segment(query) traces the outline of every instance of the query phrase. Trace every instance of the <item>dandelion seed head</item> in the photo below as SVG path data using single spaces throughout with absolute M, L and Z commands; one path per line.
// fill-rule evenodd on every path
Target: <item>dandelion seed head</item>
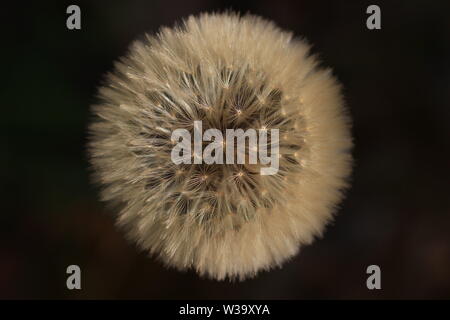
M 117 223 L 140 248 L 157 256 L 167 265 L 181 269 L 193 268 L 201 275 L 220 280 L 227 278 L 241 280 L 280 265 L 321 234 L 333 216 L 347 186 L 347 179 L 351 170 L 351 150 L 350 122 L 344 107 L 340 86 L 330 72 L 320 67 L 315 57 L 309 53 L 309 44 L 276 27 L 273 23 L 256 16 L 228 14 L 204 14 L 186 19 L 179 28 L 162 28 L 157 36 L 148 36 L 142 41 L 136 41 L 107 77 L 104 85 L 99 90 L 99 103 L 91 107 L 95 118 L 90 124 L 89 154 L 95 180 L 102 187 L 101 199 L 117 205 Z M 203 130 L 216 127 L 225 134 L 225 129 L 279 129 L 283 134 L 280 140 L 279 172 L 273 175 L 259 175 L 261 164 L 176 164 L 171 161 L 171 150 L 178 141 L 172 140 L 171 133 L 177 129 L 185 129 L 193 135 L 195 119 L 203 122 Z M 191 156 L 199 159 L 202 155 L 194 152 Z M 273 143 L 268 139 L 267 148 Z

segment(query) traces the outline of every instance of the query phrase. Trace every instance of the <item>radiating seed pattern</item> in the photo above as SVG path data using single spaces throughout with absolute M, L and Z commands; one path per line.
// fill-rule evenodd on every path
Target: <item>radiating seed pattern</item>
M 89 151 L 95 180 L 102 188 L 102 199 L 114 205 L 118 212 L 117 223 L 140 248 L 158 256 L 168 265 L 181 269 L 194 268 L 199 274 L 220 280 L 226 278 L 241 280 L 255 275 L 259 270 L 276 266 L 297 253 L 299 248 L 321 234 L 326 224 L 332 217 L 346 187 L 351 168 L 349 121 L 344 108 L 339 85 L 329 70 L 319 69 L 317 59 L 309 53 L 309 45 L 259 17 L 230 14 L 205 14 L 198 17 L 191 17 L 172 29 L 162 28 L 159 34 L 134 43 L 127 55 L 118 62 L 99 90 L 99 103 L 91 108 L 95 117 L 90 125 Z M 185 128 L 194 136 L 194 121 L 202 121 L 203 132 L 211 128 L 219 129 L 225 138 L 226 129 L 279 130 L 279 171 L 273 175 L 260 175 L 261 164 L 174 164 L 171 159 L 171 150 L 177 142 L 171 139 L 173 130 Z M 273 142 L 269 135 L 267 146 L 269 150 Z M 203 142 L 204 149 L 211 142 Z M 244 153 L 248 160 L 248 146 Z

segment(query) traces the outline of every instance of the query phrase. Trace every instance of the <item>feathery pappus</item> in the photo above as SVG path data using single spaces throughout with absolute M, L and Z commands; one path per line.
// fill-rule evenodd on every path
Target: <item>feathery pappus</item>
M 323 233 L 324 228 L 333 216 L 346 188 L 351 170 L 351 149 L 350 120 L 345 108 L 340 85 L 329 70 L 321 68 L 316 57 L 310 54 L 310 47 L 306 42 L 279 28 L 273 23 L 256 16 L 226 13 L 192 16 L 172 28 L 162 28 L 158 34 L 135 42 L 125 57 L 121 58 L 99 89 L 99 103 L 91 107 L 95 118 L 90 124 L 89 153 L 95 180 L 102 187 L 101 198 L 117 207 L 117 223 L 140 248 L 159 257 L 166 265 L 182 269 L 194 269 L 201 275 L 220 280 L 227 278 L 241 280 L 281 264 Z M 269 138 L 265 143 L 268 148 L 276 144 L 279 151 L 276 174 L 263 175 L 259 172 L 264 163 L 173 163 L 171 156 L 175 143 L 171 133 L 180 128 L 193 134 L 195 121 L 201 121 L 203 132 L 213 127 L 224 133 L 228 129 L 278 129 L 279 141 Z M 245 147 L 245 153 L 248 157 L 251 150 Z

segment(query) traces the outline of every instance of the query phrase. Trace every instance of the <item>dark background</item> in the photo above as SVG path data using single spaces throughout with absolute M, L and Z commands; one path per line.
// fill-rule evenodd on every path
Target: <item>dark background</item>
M 177 2 L 166 1 L 91 1 L 18 3 L 1 9 L 2 36 L 1 40 L 2 72 L 1 80 L 0 153 L 0 298 L 45 298 L 82 299 L 105 298 L 213 299 L 380 298 L 450 298 L 450 203 L 449 199 L 450 163 L 450 26 L 448 1 L 269 1 L 235 2 L 195 0 Z M 312 51 L 321 55 L 325 66 L 331 66 L 344 85 L 347 102 L 354 120 L 355 164 L 352 187 L 342 205 L 334 224 L 329 226 L 324 238 L 307 247 L 281 269 L 261 273 L 258 277 L 241 283 L 219 282 L 202 279 L 192 272 L 182 273 L 164 268 L 161 263 L 139 252 L 114 226 L 113 214 L 98 199 L 98 189 L 90 184 L 85 149 L 89 107 L 95 100 L 96 88 L 115 60 L 125 53 L 131 41 L 145 32 L 155 33 L 161 25 L 170 26 L 180 18 L 205 11 L 231 9 L 243 12 L 249 11 L 275 21 L 281 27 L 306 37 L 314 46 Z M 382 30 L 371 31 L 366 28 L 366 9 L 369 4 L 379 4 L 382 12 Z M 66 7 L 71 4 L 80 5 L 82 14 L 82 29 L 77 31 L 66 30 Z M 66 266 L 78 264 L 82 271 L 82 291 L 66 290 Z M 366 267 L 372 264 L 380 265 L 382 273 L 382 290 L 369 291 L 366 287 Z

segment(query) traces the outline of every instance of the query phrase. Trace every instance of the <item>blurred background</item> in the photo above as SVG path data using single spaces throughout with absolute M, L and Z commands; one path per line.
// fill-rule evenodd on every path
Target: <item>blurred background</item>
M 450 298 L 450 26 L 448 1 L 251 1 L 192 0 L 188 1 L 59 1 L 5 6 L 1 11 L 2 57 L 0 136 L 0 211 L 0 298 L 124 299 L 301 299 L 324 298 L 350 299 Z M 160 262 L 141 253 L 114 226 L 113 212 L 98 200 L 98 189 L 90 183 L 85 144 L 90 104 L 95 102 L 96 89 L 115 60 L 125 53 L 130 42 L 145 32 L 156 33 L 160 26 L 170 26 L 181 18 L 202 12 L 225 9 L 254 13 L 275 21 L 282 28 L 291 30 L 298 36 L 304 36 L 314 45 L 313 52 L 320 54 L 324 66 L 330 66 L 345 88 L 345 96 L 354 121 L 355 163 L 352 185 L 334 223 L 327 228 L 324 238 L 305 248 L 281 269 L 261 273 L 258 277 L 241 283 L 219 282 L 202 279 L 192 272 L 181 273 L 164 267 Z M 72 264 L 80 265 L 82 272 L 82 290 L 66 290 L 66 267 Z M 371 31 L 366 28 L 366 7 L 377 3 L 381 8 L 382 30 Z M 81 31 L 66 29 L 66 7 L 75 3 L 81 7 Z M 381 267 L 381 290 L 368 290 L 366 268 L 373 263 Z

